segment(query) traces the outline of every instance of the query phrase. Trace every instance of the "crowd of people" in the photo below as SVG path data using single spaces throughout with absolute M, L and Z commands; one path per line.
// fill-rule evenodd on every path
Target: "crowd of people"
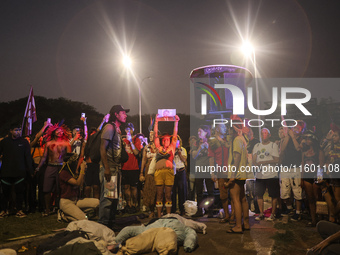
M 305 217 L 308 221 L 307 227 L 316 227 L 321 235 L 326 240 L 309 250 L 309 254 L 318 254 L 322 249 L 327 254 L 339 254 L 339 223 L 340 201 L 339 170 L 340 156 L 338 147 L 340 143 L 339 135 L 340 128 L 334 124 L 324 139 L 320 141 L 312 130 L 307 130 L 305 121 L 297 121 L 297 125 L 291 128 L 283 127 L 278 129 L 279 140 L 271 142 L 271 131 L 267 128 L 261 128 L 261 141 L 254 138 L 252 128 L 238 124 L 228 129 L 225 125 L 219 124 L 213 129 L 209 126 L 203 125 L 198 128 L 198 138 L 191 136 L 190 164 L 194 164 L 196 191 L 199 211 L 194 216 L 199 217 L 203 215 L 202 208 L 206 211 L 209 217 L 213 217 L 212 212 L 213 204 L 206 203 L 202 195 L 202 184 L 204 180 L 208 196 L 213 196 L 214 181 L 219 188 L 221 205 L 224 211 L 224 216 L 219 223 L 232 223 L 232 227 L 226 233 L 241 233 L 250 229 L 249 222 L 249 208 L 257 213 L 254 220 L 259 221 L 264 220 L 273 221 L 289 215 L 292 222 L 302 220 L 302 212 L 306 212 Z M 322 215 L 317 215 L 317 201 L 326 201 L 328 210 L 328 218 L 321 222 Z M 271 202 L 271 209 L 269 215 L 265 218 L 263 197 L 267 189 Z M 231 119 L 242 124 L 242 119 L 232 114 Z M 229 211 L 228 200 L 232 205 Z M 217 166 L 225 166 L 224 170 Z
M 158 124 L 165 119 L 156 115 L 154 125 L 149 127 L 148 137 L 140 133 L 134 134 L 134 124 L 126 122 L 128 110 L 119 105 L 114 105 L 97 128 L 87 129 L 86 117 L 82 117 L 83 127 L 75 126 L 71 130 L 63 123 L 52 124 L 47 121 L 32 141 L 29 137 L 22 137 L 20 124 L 11 125 L 9 134 L 0 141 L 1 168 L 0 173 L 2 196 L 0 219 L 9 216 L 11 211 L 15 210 L 15 216 L 21 218 L 26 217 L 28 212 L 41 211 L 44 217 L 51 215 L 57 207 L 58 216 L 69 221 L 87 219 L 97 214 L 99 222 L 111 228 L 115 226 L 115 216 L 119 213 L 136 213 L 141 210 L 148 211 L 150 218 L 160 217 L 164 214 L 173 213 L 185 215 L 184 203 L 188 199 L 197 201 L 197 212 L 191 217 L 196 218 L 205 216 L 214 217 L 217 209 L 222 208 L 223 212 L 220 223 L 231 223 L 227 233 L 239 234 L 250 230 L 249 217 L 249 208 L 256 213 L 256 221 L 264 220 L 273 221 L 289 214 L 292 221 L 300 221 L 304 211 L 308 211 L 308 227 L 318 227 L 325 238 L 339 232 L 338 219 L 340 208 L 340 183 L 339 178 L 340 156 L 340 128 L 333 124 L 324 139 L 318 140 L 314 130 L 307 130 L 305 121 L 297 121 L 297 126 L 290 128 L 282 127 L 277 131 L 280 139 L 276 141 L 271 140 L 271 130 L 262 127 L 260 140 L 254 138 L 252 127 L 236 124 L 230 127 L 223 124 L 198 126 L 196 134 L 189 138 L 189 146 L 184 148 L 179 133 L 178 124 L 180 120 L 177 115 L 171 119 L 174 123 L 173 133 L 159 133 Z M 317 201 L 326 201 L 328 210 L 327 222 L 321 221 L 317 213 Z M 267 189 L 271 200 L 271 213 L 265 218 L 264 195 Z M 316 253 L 321 246 L 332 249 L 331 241 L 313 248 Z M 241 118 L 233 115 L 230 118 L 241 123 Z M 220 192 L 216 200 L 216 191 Z

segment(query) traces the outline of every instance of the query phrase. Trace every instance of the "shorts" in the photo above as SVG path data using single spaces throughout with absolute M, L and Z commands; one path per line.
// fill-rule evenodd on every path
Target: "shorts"
M 122 170 L 122 185 L 130 185 L 132 187 L 137 187 L 139 182 L 139 178 L 140 172 L 139 170 Z
M 243 180 L 235 179 L 235 184 L 239 185 L 240 187 L 244 187 L 246 180 Z
M 156 187 L 157 186 L 162 186 L 164 185 L 169 186 L 173 186 L 174 182 L 174 173 L 173 169 L 163 168 L 165 169 L 160 169 L 155 171 L 154 178 Z
M 281 174 L 280 181 L 280 185 L 281 199 L 286 199 L 290 198 L 291 191 L 292 191 L 296 200 L 302 200 L 302 194 L 301 179 L 301 175 L 297 169 L 295 173 L 293 168 L 291 168 L 289 173 L 287 174 L 288 173 Z
M 95 185 L 100 186 L 99 173 L 100 165 L 96 163 L 87 163 L 87 167 L 85 175 L 85 186 L 91 186 Z
M 278 178 L 272 178 L 268 179 L 256 179 L 255 184 L 255 196 L 259 197 L 263 197 L 264 194 L 266 190 L 266 188 L 268 189 L 269 197 L 273 198 L 277 198 L 280 197 L 280 183 Z
M 54 166 L 48 165 L 46 168 L 44 176 L 43 191 L 45 193 L 49 193 L 60 190 L 59 189 L 59 172 L 62 167 L 61 165 L 59 166 Z
M 228 189 L 224 187 L 224 183 L 229 181 L 228 180 L 227 178 L 221 178 L 219 179 L 218 180 L 218 185 L 219 189 L 220 197 L 221 200 L 225 200 L 228 199 Z

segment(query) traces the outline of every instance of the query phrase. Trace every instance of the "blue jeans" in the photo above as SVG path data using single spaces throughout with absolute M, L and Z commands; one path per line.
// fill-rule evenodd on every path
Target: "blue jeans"
M 117 212 L 118 199 L 110 199 L 105 197 L 105 185 L 107 182 L 105 178 L 104 177 L 104 169 L 102 166 L 100 170 L 101 190 L 99 209 L 98 222 L 110 228 L 112 228 L 115 222 L 115 216 Z M 118 195 L 119 197 L 120 183 L 120 170 L 117 166 L 117 168 L 110 169 L 111 171 L 111 175 L 117 176 L 118 186 Z

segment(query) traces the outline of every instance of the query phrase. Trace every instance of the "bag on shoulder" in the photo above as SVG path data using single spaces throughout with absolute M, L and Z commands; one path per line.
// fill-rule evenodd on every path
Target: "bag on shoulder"
M 101 137 L 104 127 L 101 130 L 92 135 L 88 138 L 88 141 L 85 147 L 85 156 L 90 158 L 93 163 L 99 163 L 101 159 L 100 149 L 101 143 Z M 120 163 L 126 163 L 129 157 L 125 149 L 125 147 L 123 142 L 121 139 L 121 156 Z M 115 134 L 116 133 L 114 133 L 113 138 Z M 113 151 L 112 155 L 114 155 Z M 114 140 L 110 141 L 113 142 L 113 141 Z M 113 150 L 113 146 L 112 149 Z
M 87 143 L 85 147 L 85 157 L 89 157 L 93 163 L 99 163 L 101 159 L 100 150 L 101 140 L 101 136 L 103 128 L 102 129 L 89 137 Z
M 153 175 L 154 175 L 155 171 L 156 163 L 156 157 L 153 157 L 153 158 L 150 163 L 148 170 L 148 174 Z

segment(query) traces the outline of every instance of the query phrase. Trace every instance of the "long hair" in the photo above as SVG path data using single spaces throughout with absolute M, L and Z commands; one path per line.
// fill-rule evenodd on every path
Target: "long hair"
M 46 132 L 46 134 L 44 136 L 47 142 L 52 140 L 56 138 L 55 133 L 57 129 L 61 129 L 63 130 L 63 134 L 62 139 L 67 141 L 68 140 L 70 139 L 71 135 L 71 133 L 69 129 L 65 124 L 61 125 L 60 127 L 58 123 L 54 125 L 49 127 Z
M 177 136 L 177 140 L 180 141 L 180 147 L 182 147 L 182 140 L 178 134 Z

